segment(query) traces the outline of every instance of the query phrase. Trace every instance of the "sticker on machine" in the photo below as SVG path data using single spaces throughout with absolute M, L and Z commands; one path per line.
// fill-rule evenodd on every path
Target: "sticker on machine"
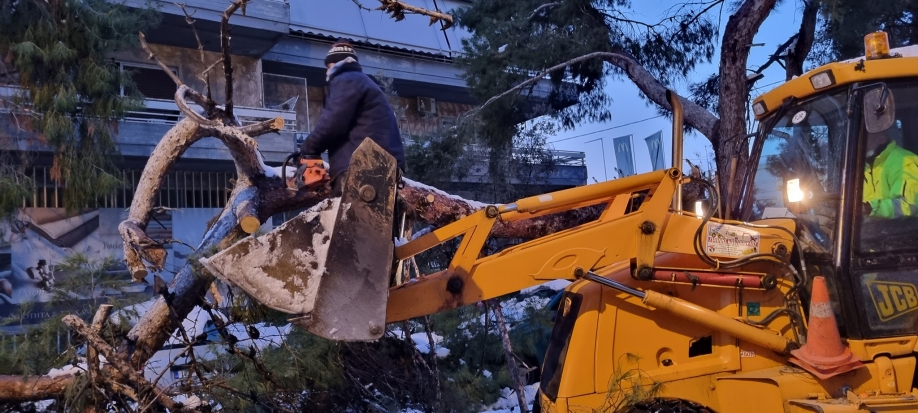
M 707 252 L 710 254 L 733 257 L 741 257 L 758 253 L 760 245 L 761 236 L 759 232 L 747 228 L 726 224 L 721 224 L 709 223 L 707 229 L 706 244 Z

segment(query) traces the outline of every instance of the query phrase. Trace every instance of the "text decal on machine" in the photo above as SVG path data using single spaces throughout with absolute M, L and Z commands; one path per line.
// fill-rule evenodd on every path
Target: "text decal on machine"
M 761 237 L 759 232 L 745 228 L 733 225 L 709 223 L 707 230 L 706 243 L 707 253 L 712 254 L 734 257 L 740 257 L 758 253 L 760 244 Z

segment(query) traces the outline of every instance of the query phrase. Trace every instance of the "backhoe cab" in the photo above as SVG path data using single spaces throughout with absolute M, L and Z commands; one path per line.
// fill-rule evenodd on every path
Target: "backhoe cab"
M 293 322 L 325 337 L 342 340 L 370 340 L 381 336 L 383 325 L 486 300 L 558 278 L 574 281 L 564 290 L 544 363 L 537 405 L 544 412 L 590 411 L 793 412 L 918 411 L 918 392 L 914 389 L 918 332 L 918 203 L 911 203 L 911 194 L 918 196 L 918 167 L 905 151 L 918 151 L 918 58 L 888 50 L 884 34 L 868 35 L 868 52 L 863 59 L 828 64 L 792 80 L 756 99 L 752 108 L 760 126 L 751 145 L 748 168 L 731 221 L 714 214 L 721 209 L 715 188 L 703 180 L 712 207 L 697 214 L 682 207 L 681 186 L 694 179 L 682 176 L 682 116 L 679 98 L 669 94 L 674 113 L 673 168 L 493 205 L 395 248 L 391 243 L 392 207 L 396 194 L 392 159 L 368 143 L 362 150 L 371 174 L 359 174 L 346 185 L 345 196 L 303 214 L 264 236 L 248 238 L 204 261 L 206 267 L 262 303 L 292 315 Z M 482 249 L 495 223 L 522 220 L 598 204 L 604 210 L 596 220 L 485 256 Z M 397 262 L 461 236 L 460 246 L 445 270 L 390 287 L 392 260 Z M 890 177 L 893 148 L 905 177 L 902 186 L 864 176 Z

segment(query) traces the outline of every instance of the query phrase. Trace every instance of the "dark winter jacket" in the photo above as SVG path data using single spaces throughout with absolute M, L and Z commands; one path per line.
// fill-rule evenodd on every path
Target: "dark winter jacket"
M 394 113 L 385 95 L 379 87 L 370 77 L 363 73 L 360 65 L 351 58 L 335 65 L 327 77 L 328 83 L 326 87 L 324 107 L 316 126 L 299 148 L 301 155 L 308 157 L 318 156 L 325 151 L 329 151 L 330 176 L 335 177 L 347 170 L 353 153 L 364 139 L 369 137 L 397 159 L 399 168 L 405 170 L 405 161 L 404 150 Z

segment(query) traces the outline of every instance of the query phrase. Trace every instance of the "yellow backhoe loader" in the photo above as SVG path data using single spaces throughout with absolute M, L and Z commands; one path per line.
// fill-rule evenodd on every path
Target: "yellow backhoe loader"
M 342 198 L 331 199 L 263 236 L 247 238 L 203 262 L 217 275 L 267 305 L 293 315 L 292 322 L 320 336 L 338 340 L 374 340 L 382 335 L 386 324 L 455 308 L 558 279 L 573 280 L 563 293 L 545 359 L 536 407 L 545 412 L 609 410 L 616 394 L 648 394 L 648 399 L 627 407 L 633 412 L 918 412 L 918 392 L 915 388 L 918 339 L 918 209 L 907 196 L 917 182 L 907 178 L 892 207 L 866 202 L 867 194 L 876 194 L 875 181 L 864 181 L 865 167 L 879 161 L 868 144 L 878 136 L 905 150 L 918 151 L 918 58 L 890 51 L 883 32 L 868 35 L 866 57 L 821 66 L 755 99 L 752 109 L 760 127 L 750 143 L 750 171 L 744 177 L 734 220 L 723 219 L 717 189 L 703 181 L 711 200 L 706 212 L 682 205 L 681 186 L 694 179 L 682 175 L 682 111 L 677 96 L 669 95 L 674 111 L 672 168 L 493 205 L 395 248 L 392 239 L 397 192 L 394 160 L 369 141 L 358 150 Z M 603 205 L 603 213 L 596 220 L 483 257 L 482 249 L 495 222 L 523 220 L 592 205 Z M 462 240 L 447 269 L 401 285 L 389 285 L 394 264 L 459 236 Z

